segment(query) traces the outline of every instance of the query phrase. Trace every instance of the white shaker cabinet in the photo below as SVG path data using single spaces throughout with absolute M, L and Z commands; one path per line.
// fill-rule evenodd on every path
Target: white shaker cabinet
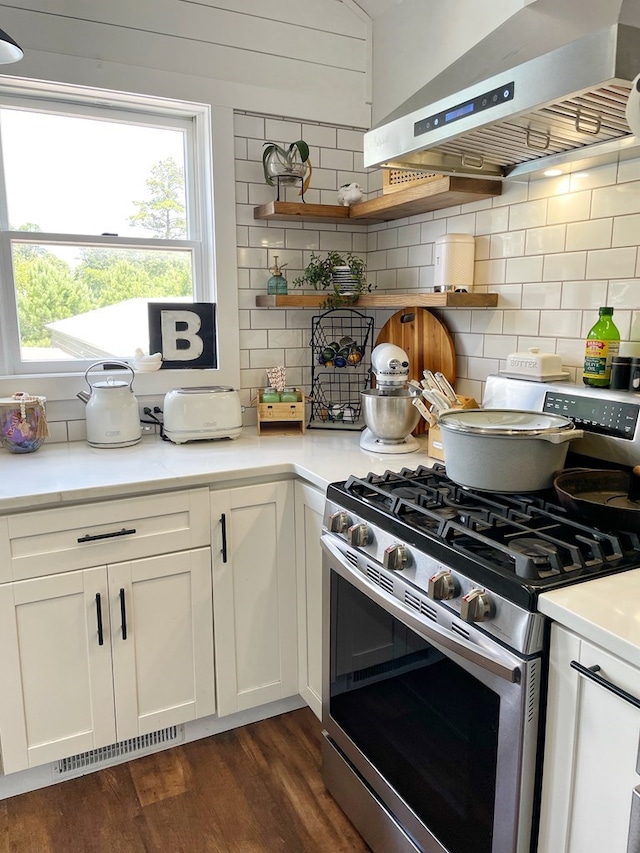
M 213 579 L 217 704 L 219 716 L 250 708 L 298 694 L 298 678 L 294 517 L 294 483 L 287 481 L 225 489 L 211 492 L 212 520 Z
M 541 825 L 538 853 L 638 853 L 640 849 L 640 825 L 638 760 L 640 741 L 640 709 L 632 700 L 640 700 L 640 670 L 554 623 L 552 632 L 546 743 L 544 757 Z M 591 673 L 605 681 L 599 683 L 590 677 Z M 618 688 L 622 691 L 622 696 L 613 691 Z
M 211 564 L 208 489 L 197 490 L 26 513 L 2 518 L 3 544 L 11 573 L 22 579 L 0 584 L 0 740 L 4 773 L 10 773 L 145 734 L 215 712 Z M 178 548 L 191 544 L 200 546 L 165 554 L 152 553 L 173 543 Z M 98 555 L 120 560 L 91 566 Z M 127 559 L 146 551 L 151 556 Z
M 322 551 L 320 543 L 325 496 L 321 491 L 305 483 L 295 482 L 296 557 L 298 616 L 299 693 L 320 720 L 322 715 Z

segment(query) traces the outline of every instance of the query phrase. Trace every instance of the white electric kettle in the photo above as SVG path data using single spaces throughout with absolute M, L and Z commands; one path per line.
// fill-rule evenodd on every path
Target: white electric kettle
M 132 388 L 134 370 L 126 362 L 110 361 L 99 361 L 90 366 L 85 373 L 85 378 L 91 392 L 81 391 L 76 395 L 86 403 L 86 419 L 87 441 L 92 446 L 101 448 L 112 447 L 126 447 L 137 443 L 141 437 L 141 429 L 138 403 Z M 105 380 L 90 383 L 89 374 L 93 369 L 105 365 L 111 367 L 129 369 L 132 375 L 130 381 L 120 380 L 109 375 Z

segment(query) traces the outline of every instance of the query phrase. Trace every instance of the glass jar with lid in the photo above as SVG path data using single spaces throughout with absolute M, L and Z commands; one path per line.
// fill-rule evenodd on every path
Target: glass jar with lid
M 272 387 L 267 387 L 262 389 L 260 393 L 260 402 L 265 403 L 277 403 L 281 401 L 281 397 L 280 392 L 276 389 Z
M 297 389 L 292 387 L 285 387 L 282 391 L 280 397 L 282 402 L 292 403 L 299 402 L 299 395 Z

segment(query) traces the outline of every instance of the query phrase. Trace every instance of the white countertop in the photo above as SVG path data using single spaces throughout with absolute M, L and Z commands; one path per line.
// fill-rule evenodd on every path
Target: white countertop
M 540 611 L 571 630 L 634 665 L 640 668 L 640 568 L 570 586 L 541 595 L 538 602 Z
M 324 490 L 329 483 L 346 479 L 351 474 L 361 475 L 433 464 L 434 460 L 426 454 L 426 437 L 420 437 L 421 450 L 406 454 L 375 454 L 361 450 L 358 443 L 361 433 L 351 431 L 307 430 L 304 435 L 282 436 L 258 436 L 253 428 L 245 428 L 238 439 L 190 443 L 175 445 L 156 436 L 145 436 L 138 445 L 126 448 L 95 449 L 84 442 L 64 444 L 44 444 L 35 453 L 15 454 L 0 450 L 0 513 L 58 505 L 64 503 L 234 481 L 299 476 Z
M 0 451 L 0 513 L 55 506 L 60 504 L 211 484 L 298 476 L 324 490 L 329 483 L 346 479 L 350 474 L 361 475 L 433 464 L 434 460 L 426 454 L 426 438 L 420 438 L 421 450 L 406 454 L 375 454 L 359 449 L 360 432 L 309 430 L 302 436 L 257 436 L 254 428 L 246 428 L 238 439 L 174 445 L 155 436 L 145 436 L 138 445 L 128 448 L 96 449 L 83 442 L 64 444 L 45 444 L 33 454 L 16 454 Z M 542 613 L 640 668 L 640 569 L 575 585 L 540 595 L 539 608 Z

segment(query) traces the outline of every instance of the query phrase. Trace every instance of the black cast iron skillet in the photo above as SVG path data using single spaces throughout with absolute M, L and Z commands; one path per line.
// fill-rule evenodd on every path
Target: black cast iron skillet
M 580 469 L 564 471 L 554 478 L 554 486 L 558 499 L 571 518 L 590 524 L 602 530 L 619 530 L 640 533 L 640 464 L 631 471 Z

